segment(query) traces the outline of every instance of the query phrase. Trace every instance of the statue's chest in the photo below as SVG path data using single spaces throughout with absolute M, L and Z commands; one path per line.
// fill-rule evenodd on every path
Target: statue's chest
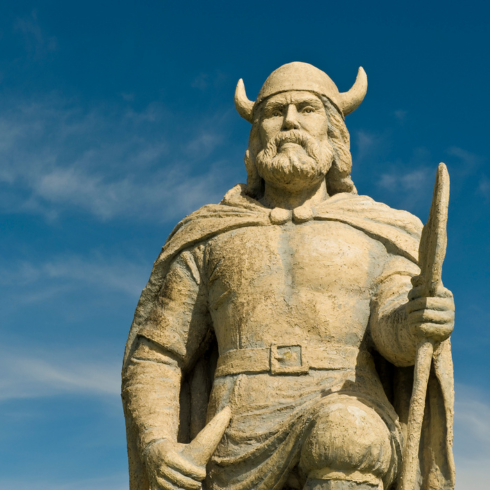
M 368 287 L 381 271 L 386 255 L 384 247 L 378 242 L 370 238 L 364 233 L 345 224 L 331 221 L 314 221 L 300 225 L 290 224 L 281 226 L 255 227 L 240 229 L 221 235 L 209 243 L 207 266 L 210 288 L 233 291 L 246 290 L 256 293 L 266 293 L 271 288 L 277 289 L 281 285 L 300 291 L 306 289 L 321 291 L 337 289 Z

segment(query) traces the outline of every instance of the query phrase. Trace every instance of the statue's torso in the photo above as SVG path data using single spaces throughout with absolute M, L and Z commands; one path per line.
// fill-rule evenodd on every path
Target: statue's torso
M 365 335 L 370 313 L 370 305 L 377 279 L 381 273 L 388 255 L 382 244 L 350 226 L 335 221 L 311 221 L 301 225 L 289 224 L 278 226 L 245 228 L 222 234 L 210 241 L 206 248 L 206 268 L 209 308 L 221 353 L 234 349 L 267 347 L 274 343 L 292 344 L 300 342 L 319 345 L 332 341 L 354 347 L 359 347 Z

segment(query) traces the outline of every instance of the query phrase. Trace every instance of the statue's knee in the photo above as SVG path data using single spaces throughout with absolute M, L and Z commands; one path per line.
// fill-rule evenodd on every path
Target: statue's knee
M 370 474 L 381 479 L 387 474 L 391 465 L 392 451 L 389 431 L 382 419 L 375 411 L 354 399 L 339 399 L 324 406 L 302 448 L 300 465 L 303 471 L 311 477 L 328 478 L 328 472 L 344 471 L 349 472 L 357 471 L 361 473 Z

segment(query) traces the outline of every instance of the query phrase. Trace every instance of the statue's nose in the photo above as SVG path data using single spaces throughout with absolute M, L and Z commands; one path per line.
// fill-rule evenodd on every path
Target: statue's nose
M 284 130 L 286 130 L 299 129 L 300 127 L 298 119 L 298 113 L 295 105 L 293 104 L 288 105 L 288 106 L 286 114 L 284 118 L 283 125 Z

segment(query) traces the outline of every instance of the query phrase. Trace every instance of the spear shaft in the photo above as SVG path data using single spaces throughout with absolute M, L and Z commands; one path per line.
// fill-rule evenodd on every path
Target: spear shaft
M 449 175 L 445 164 L 440 162 L 437 171 L 432 203 L 428 220 L 423 229 L 419 249 L 419 263 L 421 270 L 421 277 L 424 288 L 424 296 L 429 297 L 435 296 L 437 288 L 441 282 L 442 266 L 445 257 L 447 242 L 447 225 L 449 194 Z M 434 342 L 426 339 L 419 344 L 414 369 L 414 381 L 409 412 L 407 438 L 403 455 L 400 490 L 415 490 L 421 433 L 425 407 L 427 390 L 434 349 Z

